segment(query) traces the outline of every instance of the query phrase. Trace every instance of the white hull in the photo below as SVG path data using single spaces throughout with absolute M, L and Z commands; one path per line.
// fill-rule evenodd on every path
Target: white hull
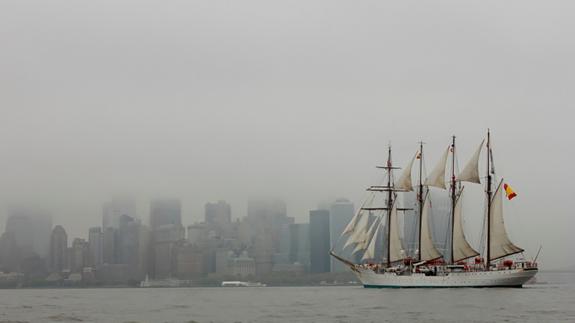
M 472 287 L 520 287 L 533 277 L 537 273 L 537 269 L 512 269 L 488 271 L 480 271 L 452 272 L 447 275 L 427 276 L 422 273 L 414 273 L 410 275 L 398 275 L 394 273 L 376 273 L 372 270 L 362 268 L 355 271 L 357 276 L 366 288 L 422 288 L 426 287 L 439 288 Z

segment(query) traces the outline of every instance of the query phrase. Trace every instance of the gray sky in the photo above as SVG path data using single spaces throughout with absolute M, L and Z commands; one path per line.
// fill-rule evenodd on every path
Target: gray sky
M 366 187 L 379 176 L 373 165 L 384 160 L 388 141 L 393 143 L 396 163 L 405 164 L 412 155 L 420 138 L 427 142 L 429 170 L 454 133 L 458 136 L 460 167 L 476 147 L 489 126 L 493 131 L 497 171 L 517 190 L 518 198 L 507 204 L 506 222 L 512 239 L 533 255 L 541 243 L 545 246 L 541 258 L 546 269 L 573 266 L 572 251 L 575 222 L 570 206 L 573 196 L 573 173 L 568 171 L 575 155 L 572 138 L 575 73 L 575 1 L 263 1 L 1 1 L 0 11 L 0 203 L 4 205 L 17 201 L 38 204 L 53 209 L 55 224 L 63 224 L 73 236 L 86 236 L 88 226 L 101 224 L 101 203 L 114 194 L 130 194 L 139 200 L 143 219 L 148 218 L 147 201 L 153 197 L 182 197 L 186 224 L 202 218 L 204 202 L 223 198 L 232 204 L 233 217 L 244 216 L 249 195 L 275 195 L 287 200 L 289 215 L 306 222 L 308 211 L 322 201 L 345 195 L 359 205 Z M 481 200 L 481 188 L 471 188 L 467 198 Z M 480 211 L 472 210 L 467 215 L 471 223 L 481 217 Z

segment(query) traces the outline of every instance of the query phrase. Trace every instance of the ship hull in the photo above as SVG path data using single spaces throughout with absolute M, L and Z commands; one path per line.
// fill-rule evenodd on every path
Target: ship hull
M 478 288 L 495 287 L 520 287 L 537 274 L 537 269 L 514 269 L 491 271 L 457 272 L 453 272 L 446 275 L 430 276 L 420 273 L 414 273 L 410 275 L 398 275 L 394 273 L 375 273 L 374 271 L 366 269 L 359 269 L 355 272 L 365 288 L 451 288 L 474 287 Z

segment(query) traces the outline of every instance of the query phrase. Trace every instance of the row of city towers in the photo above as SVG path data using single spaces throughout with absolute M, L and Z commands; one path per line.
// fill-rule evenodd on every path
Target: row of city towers
M 287 216 L 286 202 L 276 199 L 255 199 L 248 201 L 247 217 L 233 221 L 231 206 L 224 201 L 205 204 L 204 221 L 184 227 L 182 223 L 182 207 L 179 199 L 153 200 L 150 205 L 150 217 L 149 226 L 142 223 L 137 214 L 134 200 L 117 198 L 105 203 L 103 207 L 102 227 L 89 228 L 88 239 L 74 237 L 70 244 L 65 228 L 59 224 L 52 228 L 51 217 L 26 208 L 11 210 L 6 222 L 6 230 L 0 238 L 0 271 L 5 272 L 19 272 L 39 276 L 57 273 L 61 277 L 76 272 L 108 283 L 144 279 L 146 275 L 155 279 L 172 278 L 190 279 L 211 274 L 218 274 L 244 277 L 268 274 L 272 272 L 312 273 L 339 272 L 347 270 L 344 266 L 329 256 L 330 247 L 338 248 L 340 234 L 354 215 L 354 205 L 348 199 L 339 199 L 309 212 L 309 223 L 295 223 L 294 218 Z M 406 252 L 413 253 L 416 247 L 416 233 L 412 224 L 418 217 L 414 214 L 406 214 L 403 236 Z M 432 221 L 434 236 L 446 236 L 442 231 L 444 219 L 436 219 Z M 415 196 L 406 194 L 407 204 L 414 202 Z M 435 203 L 438 208 L 443 204 L 448 207 L 448 200 Z M 446 241 L 437 241 L 438 248 L 442 250 Z
M 317 273 L 346 270 L 343 266 L 329 257 L 330 246 L 339 236 L 354 214 L 354 205 L 348 199 L 338 199 L 317 210 L 310 211 L 308 223 L 295 223 L 294 218 L 287 215 L 286 202 L 276 199 L 253 199 L 248 201 L 247 217 L 232 220 L 232 207 L 224 201 L 205 204 L 204 222 L 183 226 L 182 219 L 182 205 L 180 200 L 174 199 L 155 200 L 150 203 L 149 225 L 143 224 L 137 214 L 136 204 L 132 199 L 118 198 L 103 204 L 102 227 L 90 227 L 87 238 L 69 238 L 63 225 L 52 226 L 51 217 L 45 213 L 26 208 L 15 208 L 9 211 L 4 232 L 0 238 L 0 272 L 19 272 L 40 277 L 56 273 L 60 278 L 77 272 L 105 282 L 117 282 L 143 279 L 147 276 L 158 279 L 171 278 L 189 279 L 208 274 L 227 274 L 241 277 L 263 275 L 273 272 L 310 272 Z

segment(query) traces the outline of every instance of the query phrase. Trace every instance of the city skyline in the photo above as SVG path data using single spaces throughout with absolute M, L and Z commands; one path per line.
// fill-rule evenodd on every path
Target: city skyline
M 55 222 L 67 222 L 72 232 L 83 230 L 84 225 L 98 226 L 101 202 L 117 194 L 135 194 L 140 210 L 151 198 L 180 197 L 186 222 L 200 219 L 205 201 L 227 200 L 240 216 L 251 196 L 270 194 L 286 200 L 291 215 L 300 221 L 320 201 L 344 196 L 359 206 L 366 188 L 381 175 L 372 167 L 385 161 L 387 143 L 392 143 L 394 163 L 403 167 L 414 154 L 419 141 L 424 141 L 429 168 L 456 134 L 460 167 L 491 129 L 497 170 L 517 191 L 518 197 L 506 205 L 509 234 L 533 256 L 542 244 L 541 266 L 574 267 L 574 260 L 564 257 L 575 242 L 569 231 L 575 224 L 568 203 L 572 191 L 567 167 L 575 152 L 569 137 L 571 103 L 575 100 L 571 86 L 574 73 L 571 4 L 551 5 L 534 1 L 519 5 L 497 6 L 451 2 L 413 6 L 410 2 L 365 4 L 335 3 L 318 5 L 274 4 L 256 0 L 225 10 L 218 3 L 195 8 L 193 3 L 182 3 L 178 10 L 158 4 L 140 7 L 132 14 L 132 5 L 97 3 L 84 10 L 71 3 L 60 6 L 28 5 L 16 2 L 4 3 L 0 18 L 10 28 L 0 36 L 5 45 L 2 54 L 0 141 L 0 213 L 10 203 L 41 205 L 53 211 Z M 470 207 L 469 220 L 481 219 L 481 205 Z M 481 187 L 466 187 L 467 196 L 481 196 Z M 552 231 L 539 231 L 553 222 Z

